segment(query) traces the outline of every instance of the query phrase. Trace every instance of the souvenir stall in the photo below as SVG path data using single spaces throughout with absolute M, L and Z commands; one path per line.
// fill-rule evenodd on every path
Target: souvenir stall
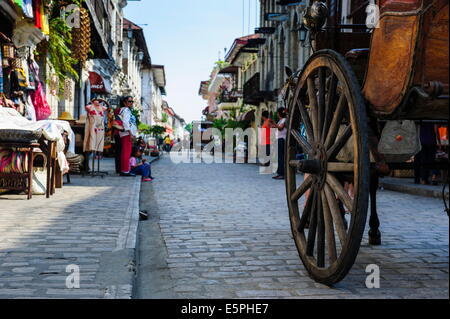
M 36 47 L 49 33 L 49 27 L 48 20 L 45 14 L 44 3 L 40 0 L 1 1 L 0 10 L 0 71 L 0 193 L 7 190 L 26 191 L 29 200 L 35 194 L 44 194 L 48 197 L 54 193 L 56 187 L 62 185 L 62 176 L 69 168 L 64 152 L 70 149 L 74 154 L 74 135 L 68 122 L 48 120 L 52 112 L 47 100 L 43 83 L 40 78 L 40 69 L 34 58 L 33 52 Z

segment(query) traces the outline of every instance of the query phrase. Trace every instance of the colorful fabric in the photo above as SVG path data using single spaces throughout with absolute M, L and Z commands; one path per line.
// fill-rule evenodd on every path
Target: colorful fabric
M 45 14 L 44 4 L 42 2 L 41 6 L 40 11 L 42 19 L 42 31 L 45 35 L 49 35 L 50 33 L 49 22 L 48 18 Z
M 42 84 L 39 80 L 38 85 L 36 91 L 32 91 L 30 94 L 33 105 L 35 109 L 36 114 L 36 118 L 38 121 L 43 120 L 45 120 L 49 118 L 52 112 L 51 111 L 50 105 L 48 104 L 46 96 L 43 89 Z
M 43 8 L 42 4 L 42 0 L 33 0 L 33 9 L 34 13 L 35 23 L 36 28 L 41 29 L 42 29 L 42 21 L 41 8 Z
M 32 1 L 33 0 L 22 0 L 23 2 L 23 4 L 22 9 L 25 16 L 29 18 L 34 18 L 33 8 Z
M 5 150 L 7 149 L 1 150 L 0 148 L 0 172 L 5 173 L 24 173 L 28 171 L 28 157 L 27 153 L 23 152 L 17 152 L 10 150 Z
M 23 7 L 23 0 L 14 0 L 12 1 L 22 9 Z

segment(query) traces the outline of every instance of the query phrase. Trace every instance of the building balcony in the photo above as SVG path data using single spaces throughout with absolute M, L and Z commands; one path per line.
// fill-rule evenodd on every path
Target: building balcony
M 260 103 L 264 101 L 264 96 L 261 91 L 260 88 L 260 73 L 257 73 L 247 81 L 244 85 L 243 93 L 244 103 L 258 106 Z
M 224 103 L 234 103 L 238 102 L 239 99 L 243 97 L 243 92 L 240 90 L 235 90 L 227 91 L 229 90 L 224 90 L 220 95 L 217 100 L 218 105 L 219 104 Z

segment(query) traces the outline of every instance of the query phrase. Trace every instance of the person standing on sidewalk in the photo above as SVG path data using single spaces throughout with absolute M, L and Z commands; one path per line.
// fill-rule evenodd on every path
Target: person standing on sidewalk
M 273 179 L 281 180 L 285 178 L 285 145 L 287 129 L 286 128 L 286 112 L 285 108 L 281 107 L 277 110 L 278 117 L 280 119 L 277 124 L 272 126 L 272 127 L 277 129 L 276 134 L 277 141 L 278 145 L 278 165 L 277 176 L 274 176 Z
M 270 158 L 271 149 L 271 131 L 270 129 L 273 125 L 273 123 L 269 116 L 269 112 L 267 111 L 263 111 L 261 117 L 263 122 L 261 135 L 262 133 L 261 143 L 263 147 L 265 147 L 266 158 Z M 261 164 L 264 166 L 270 166 L 270 159 L 269 159 L 267 163 Z
M 114 140 L 115 165 L 116 173 L 119 174 L 121 173 L 121 153 L 122 149 L 120 133 L 124 131 L 123 124 L 119 114 L 120 114 L 121 107 L 124 105 L 120 105 L 122 106 L 114 110 L 113 132 Z M 121 104 L 123 104 L 123 101 L 121 101 Z
M 121 171 L 120 176 L 135 176 L 135 174 L 131 173 L 130 160 L 132 152 L 132 147 L 133 141 L 137 135 L 137 121 L 131 110 L 134 102 L 132 96 L 128 96 L 124 98 L 123 106 L 120 111 L 119 115 L 123 123 L 124 131 L 119 133 L 121 140 Z
M 436 126 L 431 123 L 420 123 L 420 141 L 422 146 L 422 150 L 414 157 L 414 180 L 415 184 L 429 185 L 431 172 L 433 173 L 433 182 L 436 178 L 436 172 L 431 170 L 429 166 L 435 162 L 436 155 L 437 149 L 437 141 Z

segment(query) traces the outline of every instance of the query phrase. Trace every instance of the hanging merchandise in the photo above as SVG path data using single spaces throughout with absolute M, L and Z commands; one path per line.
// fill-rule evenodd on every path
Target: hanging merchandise
M 18 5 L 22 10 L 23 8 L 23 0 L 13 0 L 14 3 Z
M 33 7 L 35 23 L 36 28 L 41 29 L 42 29 L 42 16 L 41 14 L 42 0 L 33 0 Z
M 34 74 L 30 71 L 28 74 L 28 85 L 27 89 L 30 90 L 35 90 L 36 88 L 36 82 Z
M 70 78 L 66 78 L 64 84 L 64 100 L 71 101 L 73 100 L 73 91 L 72 87 L 73 83 L 71 79 Z
M 41 5 L 40 9 L 42 20 L 42 31 L 45 35 L 49 35 L 50 33 L 49 23 L 47 15 L 45 13 L 44 5 L 42 1 L 41 0 Z
M 50 78 L 48 83 L 49 93 L 54 96 L 57 96 L 59 92 L 59 79 L 57 75 L 57 74 L 54 73 L 50 75 Z
M 12 43 L 6 43 L 2 45 L 2 50 L 3 58 L 10 59 L 14 59 L 15 57 L 15 51 L 14 44 Z
M 78 60 L 84 64 L 87 60 L 91 45 L 91 28 L 89 14 L 87 10 L 81 7 L 80 12 L 80 28 L 73 28 L 72 33 L 72 46 L 73 58 Z
M 24 15 L 28 18 L 34 18 L 33 8 L 32 4 L 32 0 L 22 0 L 23 2 L 22 10 L 23 10 Z
M 50 107 L 47 101 L 44 90 L 43 89 L 42 84 L 39 80 L 37 83 L 37 87 L 36 91 L 35 91 L 30 94 L 33 106 L 34 106 L 36 113 L 36 118 L 38 121 L 43 120 L 45 120 L 49 118 L 52 112 Z
M 30 96 L 28 96 L 25 101 L 25 112 L 24 116 L 29 120 L 34 122 L 37 120 L 36 117 L 36 112 Z
M 15 68 L 13 74 L 12 72 L 11 76 L 13 80 L 11 82 L 15 81 L 12 84 L 12 88 L 13 92 L 16 91 L 16 92 L 23 91 L 28 87 L 27 77 L 23 68 Z

